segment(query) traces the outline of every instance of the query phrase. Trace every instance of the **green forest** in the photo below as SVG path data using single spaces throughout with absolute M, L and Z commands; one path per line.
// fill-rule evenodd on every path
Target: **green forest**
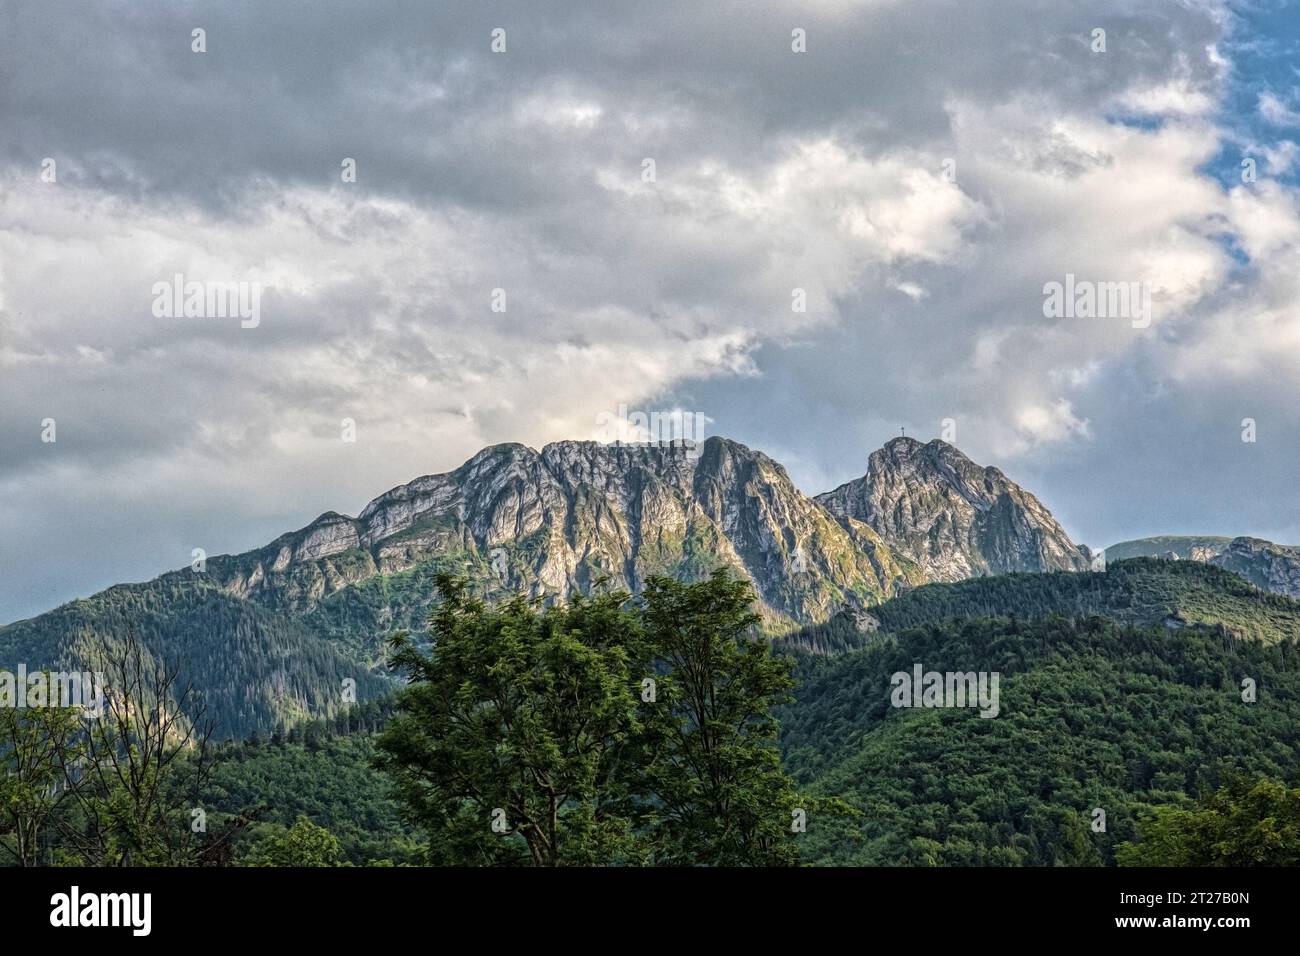
M 402 866 L 417 865 L 834 865 L 957 866 L 1295 865 L 1300 858 L 1300 604 L 1258 590 L 1227 571 L 1195 563 L 1133 559 L 1093 574 L 1019 574 L 920 587 L 870 610 L 871 620 L 840 618 L 772 642 L 758 632 L 749 585 L 720 573 L 694 584 L 657 579 L 638 597 L 611 591 L 551 608 L 519 599 L 488 605 L 463 581 L 441 572 L 426 629 L 396 631 L 385 657 L 390 673 L 356 703 L 302 706 L 303 714 L 229 740 L 230 713 L 204 714 L 201 697 L 155 650 L 162 614 L 136 642 L 85 642 L 138 697 L 93 729 L 63 711 L 0 710 L 0 859 L 11 865 Z M 967 707 L 896 708 L 890 679 L 919 665 L 935 671 L 998 673 L 1000 701 L 995 720 Z M 251 654 L 258 634 L 255 616 L 218 625 L 247 638 Z M 326 684 L 340 674 L 320 649 L 310 661 Z M 197 593 L 187 605 L 195 610 L 216 597 Z M 129 601 L 113 612 L 137 622 Z
M 808 852 L 813 859 L 856 864 L 955 865 L 1091 865 L 1115 863 L 1115 846 L 1138 838 L 1143 813 L 1162 806 L 1183 806 L 1242 774 L 1292 780 L 1300 757 L 1300 674 L 1294 640 L 1269 645 L 1232 638 L 1215 628 L 1139 628 L 1093 618 L 975 619 L 927 625 L 884 638 L 870 648 L 831 658 L 807 656 L 801 664 L 797 703 L 782 710 L 784 763 L 799 783 L 816 793 L 834 794 L 865 812 L 851 823 L 809 829 Z M 888 701 L 888 674 L 911 668 L 915 660 L 940 671 L 1000 671 L 1000 714 L 990 721 L 962 709 L 894 709 Z M 1249 677 L 1259 690 L 1255 703 L 1243 702 L 1241 681 Z M 1105 831 L 1093 832 L 1096 810 L 1104 811 Z

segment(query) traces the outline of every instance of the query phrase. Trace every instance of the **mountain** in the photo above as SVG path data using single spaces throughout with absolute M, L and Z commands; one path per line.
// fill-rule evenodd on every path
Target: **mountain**
M 1231 537 L 1223 536 L 1162 535 L 1124 541 L 1107 547 L 1104 552 L 1107 562 L 1139 557 L 1168 558 L 1172 556 L 1182 560 L 1196 560 L 1205 561 L 1223 551 L 1231 541 Z
M 900 598 L 924 584 L 1013 571 L 1078 571 L 1088 566 L 1088 551 L 1075 545 L 1037 499 L 993 468 L 979 467 L 947 443 L 894 439 L 871 455 L 866 476 L 813 499 L 798 491 L 780 463 L 737 442 L 715 437 L 698 444 L 635 445 L 564 441 L 536 450 L 517 443 L 487 447 L 453 471 L 418 478 L 374 498 L 356 517 L 332 511 L 252 552 L 209 557 L 201 567 L 167 573 L 149 582 L 119 586 L 0 629 L 0 665 L 61 666 L 84 660 L 93 642 L 135 634 L 155 657 L 179 664 L 217 722 L 218 736 L 235 736 L 341 712 L 352 690 L 363 701 L 388 693 L 385 640 L 394 630 L 420 630 L 436 597 L 435 578 L 442 571 L 465 577 L 490 601 L 521 592 L 550 603 L 606 585 L 637 592 L 651 574 L 692 580 L 724 565 L 753 581 L 765 632 L 777 636 L 820 625 L 822 647 L 858 646 L 871 632 L 903 625 L 902 608 L 971 602 L 920 590 L 909 603 Z M 1201 620 L 1187 602 L 1130 597 L 1136 605 L 1151 604 L 1161 619 Z M 1079 588 L 1090 576 L 1048 575 L 1051 589 Z M 990 598 L 977 598 L 987 613 L 1028 613 Z
M 1233 539 L 1224 551 L 1210 559 L 1211 563 L 1235 573 L 1264 589 L 1300 599 L 1300 550 L 1252 537 L 1239 537 Z
M 1107 561 L 1129 557 L 1146 556 L 1206 562 L 1230 570 L 1262 589 L 1300 599 L 1300 548 L 1276 544 L 1267 540 L 1244 536 L 1233 538 L 1205 536 L 1159 536 L 1122 542 L 1105 549 Z
M 859 647 L 903 628 L 953 617 L 1103 613 L 1118 622 L 1176 629 L 1193 624 L 1222 625 L 1228 634 L 1274 643 L 1292 636 L 1293 608 L 1277 604 L 1246 582 L 1284 593 L 1300 593 L 1297 552 L 1255 539 L 1189 539 L 1184 548 L 1219 567 L 1194 562 L 1114 563 L 1107 574 L 1056 573 L 984 577 L 1012 572 L 1079 572 L 1089 565 L 1090 551 L 1074 545 L 1042 503 L 995 468 L 978 466 L 946 442 L 896 438 L 870 455 L 867 475 L 813 499 L 798 491 L 779 462 L 734 441 L 712 437 L 701 444 L 635 445 L 566 441 L 535 450 L 519 444 L 491 445 L 454 471 L 418 478 L 374 498 L 355 518 L 333 511 L 248 553 L 210 557 L 203 567 L 170 572 L 148 582 L 118 586 L 0 629 L 0 667 L 66 667 L 85 659 L 93 642 L 135 634 L 154 657 L 178 664 L 217 722 L 217 736 L 235 736 L 341 712 L 349 700 L 383 697 L 393 685 L 385 665 L 386 638 L 397 629 L 420 630 L 436 597 L 435 577 L 443 571 L 465 577 L 490 601 L 521 592 L 550 603 L 606 585 L 637 592 L 651 574 L 692 580 L 724 565 L 753 581 L 765 632 L 823 652 Z M 1124 545 L 1169 550 L 1183 546 L 1167 537 Z
M 1007 478 L 998 468 L 979 466 L 951 445 L 937 439 L 925 444 L 910 438 L 895 438 L 870 455 L 867 474 L 815 498 L 848 527 L 859 523 L 873 529 L 890 548 L 915 560 L 928 580 L 953 581 L 975 576 L 1020 571 L 1084 570 L 1089 567 L 1091 553 L 1075 544 L 1039 500 Z
M 118 586 L 0 629 L 0 667 L 61 667 L 85 660 L 93 643 L 136 635 L 154 658 L 180 664 L 180 678 L 202 696 L 223 737 L 339 712 L 353 689 L 359 701 L 385 694 L 391 685 L 384 663 L 385 638 L 396 629 L 420 629 L 436 596 L 435 576 L 443 571 L 467 577 L 489 600 L 524 592 L 546 601 L 562 600 L 604 582 L 636 592 L 653 573 L 691 579 L 725 565 L 754 581 L 766 630 L 774 634 L 869 606 L 924 579 L 913 560 L 894 554 L 867 525 L 841 522 L 797 489 L 779 463 L 736 442 L 713 437 L 699 445 L 635 446 L 562 441 L 537 451 L 519 444 L 492 445 L 452 472 L 415 479 L 372 500 L 356 518 L 331 511 L 261 548 L 238 555 L 209 557 L 201 568 L 169 572 L 150 582 Z
M 466 573 L 488 590 L 561 600 L 591 589 L 600 579 L 636 593 L 649 575 L 697 578 L 726 565 L 752 580 L 770 626 L 776 630 L 827 618 L 845 606 L 864 607 L 923 579 L 912 561 L 892 554 L 870 527 L 838 522 L 794 486 L 783 467 L 768 457 L 730 440 L 711 438 L 699 445 L 615 445 L 570 441 L 549 444 L 539 452 L 517 443 L 487 447 L 454 472 L 419 478 L 373 499 L 355 519 L 332 512 L 256 551 L 208 562 L 208 570 L 227 592 L 295 612 L 308 612 L 327 597 L 373 578 L 407 572 L 435 558 L 460 560 Z

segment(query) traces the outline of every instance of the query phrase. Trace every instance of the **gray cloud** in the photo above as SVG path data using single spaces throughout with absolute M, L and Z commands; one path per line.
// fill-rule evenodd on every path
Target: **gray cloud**
M 1236 22 L 1219 3 L 1110 3 L 778 2 L 443 5 L 314 3 L 10 3 L 0 50 L 0 478 L 0 622 L 104 585 L 185 564 L 190 547 L 242 551 L 327 509 L 357 511 L 370 496 L 418 474 L 452 468 L 486 442 L 592 436 L 597 415 L 620 405 L 698 408 L 723 432 L 775 454 L 810 493 L 861 473 L 867 453 L 901 426 L 925 436 L 953 417 L 960 446 L 1038 492 L 1077 537 L 1093 544 L 1155 531 L 1254 533 L 1300 542 L 1300 519 L 1290 487 L 1300 422 L 1290 400 L 1300 369 L 1292 318 L 1300 292 L 1284 271 L 1300 246 L 1296 191 L 1274 182 L 1227 191 L 1202 171 L 1218 141 L 1231 141 L 1218 114 Z M 1151 328 L 1043 319 L 1042 284 L 1066 274 L 1151 282 L 1159 313 Z M 262 283 L 264 318 L 255 330 L 224 319 L 158 320 L 149 313 L 151 286 L 179 272 L 195 279 Z M 1238 440 L 1244 416 L 1260 421 L 1256 445 Z M 339 442 L 341 419 L 357 420 L 358 445 Z M 808 30 L 808 54 L 790 53 L 792 28 Z M 59 442 L 39 442 L 44 417 L 59 420 Z M 357 159 L 358 183 L 339 182 L 343 157 Z M 507 54 L 489 51 L 492 28 L 507 29 Z M 43 158 L 58 160 L 58 183 L 39 181 Z M 192 28 L 207 30 L 208 53 L 190 52 Z M 1090 30 L 1107 29 L 1107 53 L 1089 50 Z M 793 288 L 807 290 L 808 313 L 790 312 Z M 488 309 L 494 288 L 507 290 L 507 313 Z M 643 158 L 655 158 L 658 182 L 641 182 Z

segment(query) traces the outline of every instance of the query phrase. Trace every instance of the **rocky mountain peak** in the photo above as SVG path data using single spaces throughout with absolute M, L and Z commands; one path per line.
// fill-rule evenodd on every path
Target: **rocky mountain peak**
M 652 574 L 693 579 L 724 565 L 752 579 L 763 606 L 778 627 L 823 620 L 843 609 L 869 605 L 921 579 L 914 562 L 895 556 L 867 526 L 838 520 L 797 489 L 782 466 L 766 455 L 726 438 L 712 437 L 701 443 L 636 444 L 559 441 L 537 450 L 516 443 L 486 447 L 454 471 L 421 477 L 378 496 L 355 519 L 332 513 L 258 551 L 232 558 L 227 589 L 242 595 L 284 596 L 297 607 L 370 576 L 400 572 L 431 560 L 452 558 L 487 587 L 559 599 L 587 589 L 600 578 L 636 592 Z
M 980 466 L 951 444 L 937 438 L 925 443 L 909 437 L 897 437 L 870 454 L 868 461 L 868 472 L 887 473 L 903 476 L 943 475 L 953 484 L 978 484 L 984 481 L 1009 483 L 1000 469 L 993 466 Z
M 857 520 L 873 528 L 889 547 L 913 558 L 931 580 L 949 580 L 1014 571 L 1085 570 L 1088 565 L 1088 552 L 1074 544 L 1048 510 L 1032 495 L 1008 479 L 998 468 L 977 465 L 952 445 L 937 439 L 926 443 L 900 436 L 869 455 L 867 474 L 817 497 L 817 501 L 843 521 Z

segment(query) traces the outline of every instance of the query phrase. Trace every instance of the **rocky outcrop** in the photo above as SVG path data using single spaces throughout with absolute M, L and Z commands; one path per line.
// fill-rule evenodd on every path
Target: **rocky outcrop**
M 1171 560 L 1184 559 L 1217 565 L 1235 573 L 1262 589 L 1300 599 L 1300 549 L 1271 542 L 1260 538 L 1246 536 L 1234 537 L 1190 536 L 1161 536 L 1131 540 L 1106 548 L 1107 560 L 1119 560 L 1135 557 L 1160 557 Z
M 1300 550 L 1252 537 L 1237 537 L 1232 540 L 1225 550 L 1210 559 L 1210 563 L 1234 572 L 1262 589 L 1300 599 Z
M 953 581 L 969 577 L 1017 571 L 1087 570 L 1089 551 L 1075 545 L 1046 508 L 1035 497 L 1005 477 L 997 468 L 978 466 L 952 446 L 938 439 L 925 444 L 910 438 L 896 438 L 870 456 L 867 474 L 815 499 L 844 523 L 859 522 L 873 529 L 890 548 L 915 560 L 929 580 Z

